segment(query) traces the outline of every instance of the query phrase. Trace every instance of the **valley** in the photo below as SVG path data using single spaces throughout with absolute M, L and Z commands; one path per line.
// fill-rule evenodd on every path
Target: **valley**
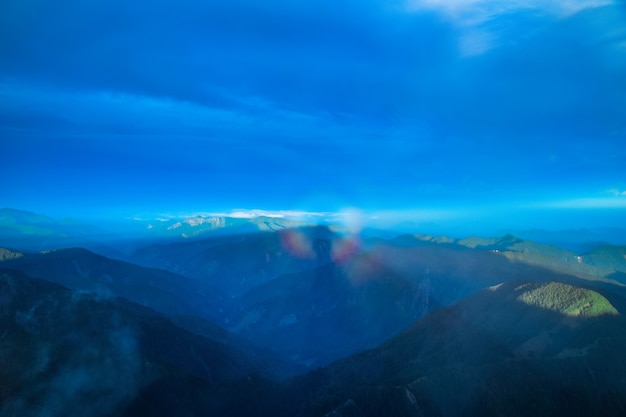
M 79 415 L 86 409 L 89 415 L 378 416 L 538 415 L 556 411 L 570 415 L 590 415 L 601 409 L 605 415 L 620 415 L 626 411 L 626 362 L 621 355 L 626 347 L 626 272 L 625 247 L 599 243 L 583 254 L 507 235 L 495 238 L 474 237 L 458 239 L 441 236 L 403 234 L 392 237 L 360 235 L 335 227 L 262 219 L 243 221 L 195 220 L 183 223 L 197 233 L 184 235 L 157 232 L 147 226 L 142 236 L 98 240 L 90 237 L 82 248 L 78 236 L 43 251 L 33 249 L 41 216 L 21 213 L 12 217 L 11 234 L 1 237 L 8 245 L 0 251 L 1 361 L 0 416 Z M 28 239 L 10 240 L 17 232 L 28 234 Z M 48 226 L 55 221 L 43 216 Z

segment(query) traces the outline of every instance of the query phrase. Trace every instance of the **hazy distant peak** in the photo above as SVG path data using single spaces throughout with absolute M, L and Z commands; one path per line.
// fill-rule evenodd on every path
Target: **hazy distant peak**
M 193 214 L 173 217 L 167 219 L 159 218 L 152 221 L 147 219 L 134 219 L 140 222 L 146 222 L 146 229 L 148 234 L 153 236 L 193 238 L 208 233 L 218 232 L 223 234 L 238 233 L 244 233 L 256 231 L 278 231 L 290 228 L 296 228 L 306 226 L 310 226 L 312 224 L 305 221 L 281 217 L 263 215 L 247 216 L 248 217 L 225 215 L 213 215 Z
M 524 241 L 510 234 L 505 235 L 500 237 L 487 238 L 479 237 L 469 237 L 458 241 L 458 244 L 471 248 L 484 247 L 505 247 L 519 243 Z
M 17 259 L 23 256 L 23 253 L 18 252 L 14 251 L 4 248 L 0 248 L 0 262 L 6 260 Z
M 225 217 L 209 217 L 195 216 L 185 219 L 184 223 L 188 224 L 193 227 L 198 226 L 204 224 L 209 224 L 215 227 L 224 227 L 225 223 Z
M 426 241 L 434 243 L 456 243 L 457 240 L 453 238 L 445 236 L 436 236 L 420 234 L 414 234 L 413 237 L 419 240 Z
M 45 255 L 53 255 L 51 254 L 62 256 L 60 255 L 69 256 L 90 256 L 100 258 L 104 258 L 104 257 L 89 250 L 81 247 L 71 247 L 69 248 L 64 248 L 49 250 L 41 251 L 40 254 Z
M 6 225 L 24 223 L 54 223 L 55 221 L 53 218 L 46 216 L 34 213 L 29 211 L 10 208 L 0 208 L 0 225 Z

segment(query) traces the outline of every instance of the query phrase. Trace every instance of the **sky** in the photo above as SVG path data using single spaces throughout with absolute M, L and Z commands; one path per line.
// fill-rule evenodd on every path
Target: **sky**
M 0 170 L 0 206 L 24 209 L 53 216 L 82 218 L 140 216 L 198 212 L 360 212 L 364 218 L 423 222 L 500 222 L 501 226 L 548 227 L 619 226 L 626 223 L 626 3 L 612 0 L 407 0 L 228 1 L 120 0 L 4 0 L 0 2 Z

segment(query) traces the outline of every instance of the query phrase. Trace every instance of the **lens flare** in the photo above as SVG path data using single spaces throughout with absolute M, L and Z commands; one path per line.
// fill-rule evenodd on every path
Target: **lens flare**
M 282 247 L 292 256 L 303 259 L 314 259 L 316 256 L 311 239 L 301 231 L 296 229 L 290 229 L 280 233 L 280 239 Z
M 339 214 L 345 228 L 348 233 L 355 235 L 360 233 L 362 229 L 363 225 L 363 215 L 361 211 L 355 208 L 346 208 Z
M 358 253 L 361 245 L 360 239 L 357 235 L 352 235 L 347 237 L 337 238 L 332 241 L 332 245 L 331 254 L 333 261 L 340 262 L 345 261 L 351 258 Z

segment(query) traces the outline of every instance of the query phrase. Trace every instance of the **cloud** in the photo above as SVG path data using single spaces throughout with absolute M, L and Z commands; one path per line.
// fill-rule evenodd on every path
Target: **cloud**
M 249 218 L 262 217 L 297 219 L 316 218 L 325 216 L 328 213 L 320 212 L 310 212 L 290 210 L 278 210 L 274 211 L 272 210 L 253 209 L 249 210 L 235 210 L 224 215 L 237 218 Z
M 525 189 L 558 185 L 584 171 L 586 178 L 614 177 L 623 174 L 626 86 L 623 81 L 626 62 L 624 11 L 601 1 L 414 1 L 409 9 L 387 1 L 308 2 L 235 0 L 227 3 L 196 1 L 65 1 L 51 5 L 41 0 L 8 0 L 0 14 L 0 127 L 3 138 L 3 168 L 17 183 L 1 197 L 6 200 L 44 198 L 76 202 L 92 194 L 92 208 L 113 201 L 188 202 L 201 191 L 205 199 L 196 198 L 192 207 L 208 207 L 209 197 L 229 201 L 217 207 L 302 207 L 325 211 L 352 205 L 366 209 L 392 203 L 410 208 L 418 199 L 449 198 L 440 189 L 454 189 L 449 195 L 484 199 L 490 190 Z M 171 210 L 162 204 L 152 212 Z M 298 205 L 313 200 L 319 205 Z
M 412 4 L 413 14 L 380 2 L 348 2 L 339 6 L 326 0 L 305 6 L 282 1 L 256 2 L 239 0 L 218 6 L 211 2 L 141 2 L 99 1 L 77 7 L 66 4 L 51 8 L 43 2 L 20 2 L 12 0 L 0 21 L 0 49 L 4 60 L 0 80 L 32 90 L 65 91 L 58 96 L 64 104 L 34 112 L 24 123 L 32 125 L 34 116 L 62 121 L 68 116 L 86 123 L 165 129 L 166 124 L 194 127 L 246 126 L 251 131 L 258 126 L 283 126 L 287 122 L 305 131 L 313 126 L 414 127 L 498 129 L 506 129 L 513 119 L 539 118 L 562 121 L 549 114 L 569 103 L 571 108 L 600 99 L 616 109 L 619 95 L 587 98 L 586 92 L 607 91 L 597 85 L 617 78 L 603 73 L 606 68 L 580 44 L 593 40 L 589 31 L 610 32 L 620 22 L 603 18 L 604 29 L 579 27 L 581 22 L 553 31 L 555 19 L 517 12 L 527 10 L 546 10 L 560 19 L 576 10 L 604 4 L 599 1 L 563 2 L 539 1 L 417 1 Z M 485 57 L 485 61 L 464 63 L 458 56 L 483 56 L 496 45 L 507 46 L 504 55 Z M 568 68 L 583 68 L 578 76 L 553 78 L 552 64 L 558 61 Z M 458 21 L 442 22 L 437 13 L 447 16 L 471 16 L 472 26 Z M 523 100 L 532 92 L 549 93 L 548 99 Z M 39 97 L 23 93 L 36 109 Z M 614 50 L 604 62 L 615 66 Z M 573 120 L 589 120 L 582 111 Z M 619 74 L 623 66 L 619 63 L 613 73 Z M 534 126 L 524 120 L 519 126 Z M 567 107 L 564 116 L 571 120 Z
M 608 193 L 614 196 L 621 197 L 626 197 L 626 190 L 616 189 L 612 189 L 608 190 Z
M 560 17 L 566 17 L 586 9 L 599 7 L 613 4 L 613 0 L 570 0 L 564 1 L 542 0 L 512 0 L 508 1 L 494 0 L 409 0 L 409 10 L 415 11 L 424 9 L 437 11 L 445 15 L 457 24 L 464 26 L 480 24 L 499 15 L 528 10 L 535 10 Z
M 259 217 L 284 218 L 289 219 L 307 219 L 322 218 L 330 216 L 332 214 L 328 212 L 298 211 L 300 210 L 275 210 L 253 209 L 236 209 L 226 212 L 197 212 L 182 214 L 170 215 L 169 218 L 173 219 L 195 217 L 199 216 L 204 217 L 227 217 L 249 219 Z M 163 218 L 168 218 L 164 216 Z
M 539 204 L 533 206 L 540 208 L 576 209 L 621 209 L 626 208 L 626 194 L 619 194 L 619 196 L 613 197 L 600 197 L 578 198 L 554 201 Z
M 96 2 L 89 6 L 72 8 L 67 5 L 51 8 L 12 1 L 0 23 L 5 35 L 0 46 L 4 60 L 3 72 L 10 77 L 54 84 L 61 88 L 122 93 L 132 96 L 159 97 L 237 111 L 254 111 L 268 107 L 285 111 L 318 116 L 376 121 L 394 116 L 394 109 L 399 109 L 407 94 L 407 84 L 397 84 L 400 80 L 418 81 L 426 63 L 431 68 L 441 62 L 440 45 L 446 47 L 446 28 L 428 19 L 387 10 L 375 1 L 369 5 L 353 2 L 340 6 L 323 1 L 311 6 L 294 5 L 290 2 L 259 2 L 237 1 L 218 6 L 211 2 L 125 2 Z
M 445 18 L 459 29 L 458 36 L 458 43 L 461 54 L 466 57 L 480 55 L 492 49 L 506 43 L 516 42 L 530 36 L 548 22 L 563 19 L 585 10 L 614 4 L 613 0 L 581 0 L 563 1 L 541 0 L 514 0 L 510 1 L 488 0 L 410 0 L 408 9 L 414 12 L 429 10 L 442 14 Z M 503 24 L 510 25 L 510 20 L 512 16 L 523 21 L 533 20 L 534 22 L 523 27 L 517 26 L 514 31 L 506 29 Z
M 19 130 L 51 130 L 64 133 L 101 134 L 113 133 L 142 134 L 202 134 L 226 131 L 239 131 L 252 128 L 273 131 L 295 124 L 301 127 L 305 125 L 315 126 L 318 121 L 309 116 L 282 110 L 260 100 L 242 99 L 233 99 L 229 107 L 214 106 L 166 97 L 132 94 L 121 91 L 93 90 L 67 90 L 38 85 L 0 80 L 0 110 L 4 116 L 0 120 L 0 128 Z

